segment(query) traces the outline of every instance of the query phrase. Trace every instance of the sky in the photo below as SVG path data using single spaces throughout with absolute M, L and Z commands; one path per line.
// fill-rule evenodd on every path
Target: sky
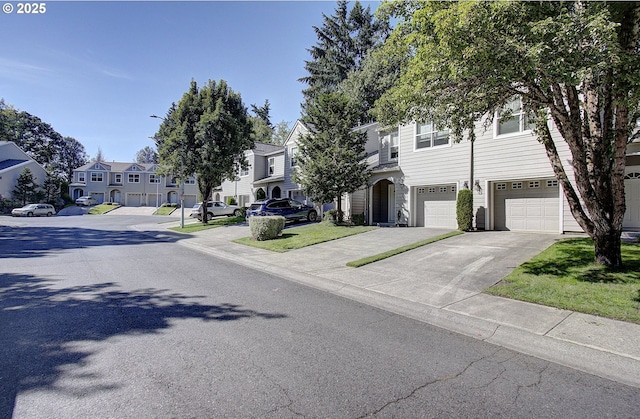
M 299 118 L 304 84 L 297 80 L 306 75 L 304 64 L 310 57 L 307 50 L 318 42 L 312 26 L 322 26 L 322 13 L 332 15 L 336 6 L 336 1 L 44 1 L 45 11 L 40 14 L 17 14 L 19 1 L 3 1 L 3 11 L 0 15 L 0 29 L 4 36 L 0 50 L 0 98 L 17 109 L 34 115 L 48 123 L 61 135 L 73 137 L 84 145 L 89 157 L 96 156 L 99 147 L 107 161 L 133 162 L 137 151 L 155 143 L 149 138 L 155 134 L 161 121 L 149 115 L 164 116 L 173 102 L 178 102 L 194 79 L 201 86 L 209 80 L 226 80 L 231 89 L 241 94 L 245 106 L 250 110 L 250 104 L 263 105 L 266 98 L 270 102 L 272 123 L 287 121 L 292 125 Z M 374 10 L 378 2 L 360 1 Z M 14 7 L 8 14 L 7 2 Z

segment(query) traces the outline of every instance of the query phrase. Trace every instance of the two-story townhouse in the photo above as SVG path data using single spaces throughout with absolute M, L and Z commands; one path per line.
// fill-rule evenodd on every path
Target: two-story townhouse
M 42 185 L 47 176 L 46 170 L 38 163 L 22 150 L 16 143 L 9 141 L 0 141 L 0 198 L 11 198 L 12 193 L 15 188 L 18 178 L 26 167 L 30 170 L 37 184 Z
M 365 213 L 370 224 L 394 222 L 414 226 L 457 228 L 455 212 L 457 192 L 462 188 L 471 188 L 474 196 L 475 227 L 479 229 L 501 230 L 564 232 L 581 230 L 571 213 L 563 192 L 556 179 L 543 146 L 538 142 L 517 100 L 510 105 L 515 108 L 511 118 L 503 122 L 495 117 L 493 126 L 487 131 L 480 120 L 475 128 L 476 139 L 473 144 L 468 139 L 454 144 L 447 130 L 439 130 L 428 121 L 400 126 L 397 131 L 378 129 L 380 153 L 367 192 Z M 623 226 L 627 229 L 640 229 L 640 142 L 628 146 L 625 186 L 627 209 Z M 569 177 L 573 179 L 568 147 L 550 122 L 553 136 Z
M 158 206 L 164 203 L 180 203 L 181 185 L 178 178 L 174 176 L 163 176 L 156 173 L 157 164 L 126 163 L 120 162 L 91 162 L 74 170 L 73 181 L 70 185 L 70 195 L 74 199 L 84 195 L 90 195 L 96 198 L 99 203 L 106 202 L 115 202 L 127 206 Z M 198 192 L 195 178 L 191 176 L 185 180 L 183 196 L 185 207 L 193 206 L 197 201 Z

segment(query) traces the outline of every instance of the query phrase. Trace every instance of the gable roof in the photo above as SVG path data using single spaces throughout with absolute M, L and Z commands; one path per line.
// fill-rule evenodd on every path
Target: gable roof
M 29 160 L 12 159 L 8 159 L 6 160 L 0 161 L 0 170 L 4 170 L 6 169 L 28 161 Z

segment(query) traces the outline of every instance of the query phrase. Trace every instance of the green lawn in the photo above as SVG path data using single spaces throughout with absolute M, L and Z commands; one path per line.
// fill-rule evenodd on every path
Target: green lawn
M 185 224 L 184 228 L 179 227 L 173 227 L 169 229 L 171 230 L 183 233 L 191 233 L 218 227 L 237 224 L 241 223 L 245 221 L 245 217 L 226 217 L 213 220 L 209 220 L 205 226 L 200 222 Z
M 623 270 L 610 269 L 594 264 L 594 247 L 591 239 L 570 239 L 558 242 L 529 261 L 521 265 L 495 286 L 485 290 L 490 294 L 586 313 L 632 322 L 640 323 L 640 244 L 622 243 Z
M 120 207 L 120 205 L 102 204 L 98 204 L 100 205 L 96 205 L 89 210 L 87 214 L 93 214 L 98 215 L 106 213 Z
M 164 215 L 162 216 L 170 215 L 178 208 L 176 207 L 164 206 L 160 206 L 154 213 L 154 215 Z
M 328 223 L 315 223 L 302 226 L 289 228 L 283 230 L 282 236 L 274 240 L 258 241 L 254 240 L 250 237 L 234 240 L 234 242 L 277 252 L 283 252 L 349 236 L 369 231 L 379 227 L 369 226 L 338 226 Z

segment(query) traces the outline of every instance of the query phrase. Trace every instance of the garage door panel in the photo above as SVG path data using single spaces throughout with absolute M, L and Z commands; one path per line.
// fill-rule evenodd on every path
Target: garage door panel
M 455 201 L 425 201 L 425 211 L 424 209 L 425 217 L 425 227 L 456 228 L 457 221 L 456 220 L 456 216 Z
M 529 181 L 517 181 L 521 189 L 512 189 L 504 186 L 500 189 L 495 189 L 494 216 L 495 228 L 499 230 L 530 231 L 559 231 L 560 225 L 560 205 L 559 190 L 557 186 L 545 187 L 546 181 L 536 181 L 537 187 L 528 188 Z M 510 185 L 510 182 L 504 182 L 503 185 Z
M 417 208 L 416 225 L 419 226 L 441 228 L 457 228 L 455 204 L 456 205 L 456 184 L 444 184 L 442 185 L 428 185 L 416 187 L 417 195 Z
M 623 228 L 640 228 L 640 179 L 629 179 L 625 181 L 625 192 L 626 210 L 623 221 Z

